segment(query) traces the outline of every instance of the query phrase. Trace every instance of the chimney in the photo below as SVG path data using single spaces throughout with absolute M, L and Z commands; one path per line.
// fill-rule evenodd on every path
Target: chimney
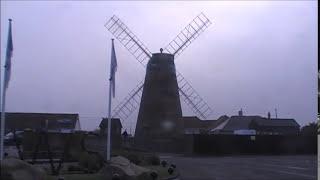
M 242 107 L 240 111 L 238 111 L 238 115 L 241 116 L 243 116 L 243 114 Z
M 268 114 L 268 119 L 271 119 L 271 115 L 269 111 Z

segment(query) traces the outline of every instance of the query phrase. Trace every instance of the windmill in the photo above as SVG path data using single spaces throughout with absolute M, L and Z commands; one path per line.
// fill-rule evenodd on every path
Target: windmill
M 175 67 L 174 60 L 178 56 L 212 23 L 203 13 L 199 13 L 164 49 L 160 48 L 160 53 L 151 53 L 148 49 L 120 19 L 114 15 L 107 22 L 105 26 L 134 57 L 142 65 L 146 68 L 146 73 L 145 80 L 140 82 L 127 96 L 123 101 L 114 108 L 113 113 L 113 117 L 118 117 L 123 120 L 127 119 L 140 105 L 135 134 L 135 144 L 146 147 L 146 143 L 151 146 L 147 148 L 156 149 L 161 148 L 165 143 L 167 147 L 176 143 L 183 133 L 183 123 L 181 120 L 182 114 L 180 98 L 202 119 L 207 119 L 212 112 L 211 108 L 208 105 L 200 96 L 190 84 Z

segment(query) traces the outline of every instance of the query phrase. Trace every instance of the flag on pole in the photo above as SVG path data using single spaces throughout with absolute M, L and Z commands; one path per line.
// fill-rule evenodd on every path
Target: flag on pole
M 117 63 L 115 51 L 114 46 L 114 39 L 112 39 L 111 59 L 110 70 L 109 87 L 109 99 L 108 97 L 109 102 L 108 111 L 108 123 L 107 145 L 107 161 L 110 161 L 111 155 L 111 118 L 111 95 L 112 93 L 114 98 L 115 96 L 115 73 L 117 69 Z
M 11 28 L 11 19 L 9 19 L 9 28 L 7 44 L 6 55 L 5 63 L 4 80 L 4 90 L 8 88 L 10 78 L 11 74 L 11 59 L 13 51 L 12 33 Z
M 115 74 L 117 70 L 117 62 L 114 46 L 114 39 L 112 39 L 112 47 L 111 58 L 110 73 L 110 80 L 109 78 L 112 88 L 112 92 L 114 98 L 115 96 Z
M 11 26 L 11 19 L 9 19 L 9 28 L 6 53 L 4 71 L 4 82 L 1 96 L 1 117 L 0 136 L 0 158 L 1 162 L 3 160 L 4 150 L 4 141 L 5 123 L 5 98 L 6 90 L 7 90 L 10 78 L 11 70 L 11 60 L 13 49 L 12 37 Z

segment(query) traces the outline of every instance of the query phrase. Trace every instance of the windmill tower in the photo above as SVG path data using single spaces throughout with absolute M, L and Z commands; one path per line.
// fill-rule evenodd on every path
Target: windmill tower
M 205 119 L 211 114 L 212 110 L 202 98 L 198 94 L 186 79 L 182 76 L 180 72 L 176 71 L 174 59 L 184 51 L 211 23 L 205 15 L 202 13 L 195 17 L 164 49 L 164 53 L 161 48 L 159 53 L 151 53 L 146 47 L 129 29 L 118 17 L 114 16 L 104 25 L 127 49 L 146 69 L 146 73 L 145 80 L 139 83 L 129 94 L 113 111 L 113 117 L 118 117 L 123 120 L 129 117 L 132 112 L 140 106 L 135 133 L 135 144 L 141 147 L 157 150 L 171 151 L 180 149 L 177 142 L 181 141 L 183 133 L 183 123 L 181 120 L 182 114 L 180 98 L 201 118 Z
M 147 65 L 146 73 L 143 90 L 135 133 L 135 141 L 136 145 L 149 148 L 150 149 L 168 148 L 168 146 L 172 147 L 172 145 L 182 134 L 183 125 L 179 121 L 182 116 L 181 103 L 180 103 L 178 83 L 177 82 L 173 54 L 161 53 L 153 53 L 152 56 Z

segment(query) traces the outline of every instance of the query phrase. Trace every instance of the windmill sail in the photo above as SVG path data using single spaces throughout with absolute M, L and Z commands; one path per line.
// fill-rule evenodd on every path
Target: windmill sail
M 166 52 L 175 55 L 175 58 L 183 52 L 202 32 L 212 24 L 208 18 L 203 14 L 205 13 L 201 13 L 193 19 L 163 50 Z M 181 73 L 177 71 L 177 79 L 179 87 L 179 92 L 180 96 L 184 101 L 193 111 L 195 113 L 199 116 L 204 119 L 208 118 L 212 112 L 212 110 L 208 104 L 204 101 L 187 80 L 183 77 Z
M 201 13 L 193 19 L 174 39 L 164 48 L 164 51 L 168 53 L 172 54 L 176 57 L 182 53 L 191 43 L 193 41 L 207 28 L 212 24 L 208 18 L 202 13 Z
M 105 25 L 106 28 L 119 40 L 121 44 L 123 44 L 128 51 L 145 67 L 152 54 L 142 42 L 138 39 L 136 35 L 132 33 L 130 29 L 116 16 L 115 15 L 110 18 L 110 19 Z
M 180 97 L 188 106 L 194 113 L 203 119 L 208 119 L 208 118 L 211 114 L 213 112 L 209 105 L 208 105 L 194 89 L 190 84 L 181 74 L 182 73 L 177 72 L 177 79 L 179 87 L 179 93 Z M 118 117 L 122 120 L 123 120 L 127 119 L 139 106 L 143 88 L 144 84 L 142 80 L 134 89 L 130 91 L 128 95 L 113 109 L 113 117 Z
M 143 81 L 141 81 L 122 101 L 114 108 L 113 113 L 112 112 L 113 117 L 117 117 L 123 120 L 127 119 L 132 113 L 133 112 L 139 107 L 140 101 L 142 94 L 143 85 L 144 85 Z
M 177 72 L 177 80 L 179 88 L 179 92 L 180 96 L 184 101 L 192 110 L 193 112 L 199 116 L 204 119 L 207 119 L 211 114 L 213 112 L 209 105 L 205 102 L 190 84 L 182 75 L 181 73 Z

